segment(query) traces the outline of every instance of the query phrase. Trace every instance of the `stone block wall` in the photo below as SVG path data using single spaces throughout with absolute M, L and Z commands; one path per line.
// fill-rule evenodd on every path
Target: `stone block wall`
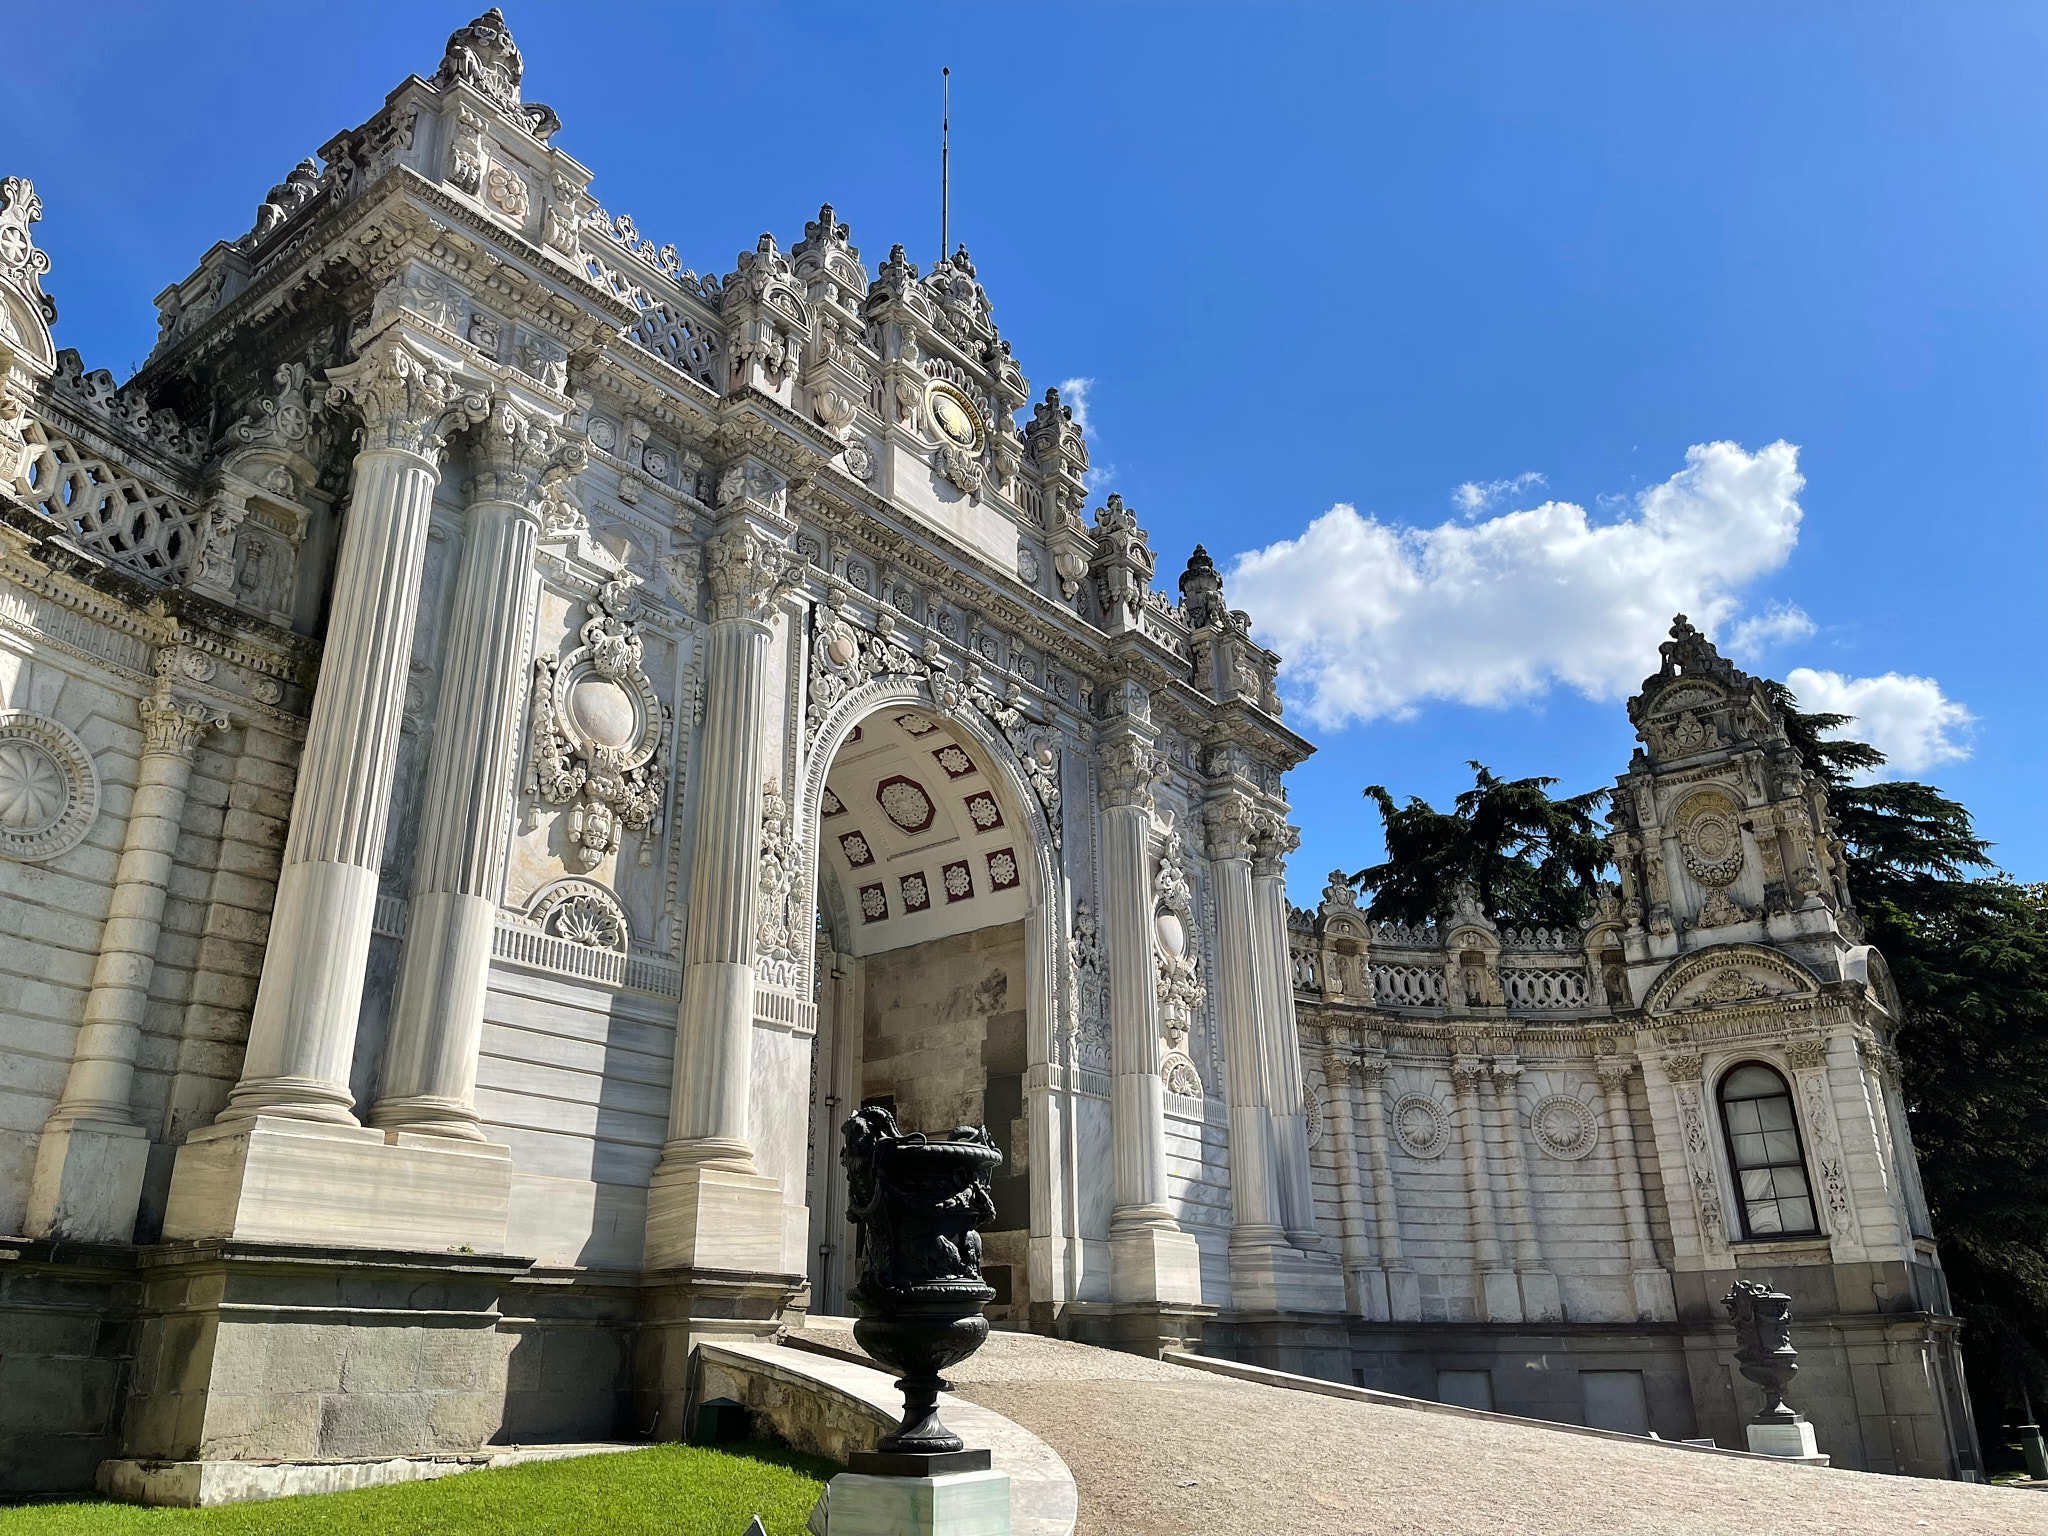
M 939 1134 L 957 1125 L 986 1125 L 1006 1159 L 993 1184 L 998 1214 L 984 1235 L 985 1272 L 998 1290 L 997 1317 L 1028 1317 L 1030 1299 L 1026 1239 L 1030 1221 L 1028 1144 L 1023 1089 L 1026 1064 L 1023 924 L 1010 922 L 870 956 L 865 965 L 861 1081 L 863 1098 L 890 1097 L 902 1128 Z
M 90 1488 L 98 1463 L 118 1452 L 123 1401 L 132 1371 L 136 1339 L 135 1304 L 138 1293 L 133 1249 L 17 1240 L 0 1245 L 0 1495 Z
M 212 1120 L 236 1080 L 264 949 L 299 747 L 286 722 L 236 715 L 234 729 L 205 735 L 194 754 L 138 1047 L 131 1110 L 153 1140 L 138 1223 L 139 1238 L 150 1241 L 158 1230 L 175 1147 L 189 1130 Z M 0 708 L 25 710 L 55 720 L 73 732 L 92 757 L 99 784 L 98 814 L 79 845 L 44 862 L 0 861 L 0 988 L 7 998 L 0 1028 L 0 1232 L 22 1231 L 41 1127 L 60 1097 L 88 996 L 132 803 L 143 742 L 136 706 L 146 682 L 49 652 L 30 656 L 27 644 L 0 630 Z

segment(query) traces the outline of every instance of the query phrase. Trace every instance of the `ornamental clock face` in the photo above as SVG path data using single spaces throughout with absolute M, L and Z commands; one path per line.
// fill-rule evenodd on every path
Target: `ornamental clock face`
M 982 431 L 978 412 L 965 395 L 952 385 L 934 380 L 926 389 L 927 413 L 938 435 L 952 446 L 967 452 L 978 451 L 981 445 Z

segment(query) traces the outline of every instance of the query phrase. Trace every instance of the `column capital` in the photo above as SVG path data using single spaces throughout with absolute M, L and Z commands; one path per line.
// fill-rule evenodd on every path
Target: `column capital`
M 228 729 L 231 723 L 227 715 L 215 706 L 199 702 L 181 703 L 166 689 L 137 700 L 137 712 L 143 725 L 145 754 L 169 754 L 189 759 L 201 739 L 210 731 Z
M 1638 1064 L 1633 1060 L 1621 1058 L 1605 1058 L 1596 1062 L 1596 1073 L 1604 1089 L 1615 1091 L 1624 1089 L 1629 1079 L 1638 1069 Z
M 1130 808 L 1151 809 L 1153 791 L 1167 773 L 1168 759 L 1151 746 L 1149 741 L 1137 733 L 1125 732 L 1104 743 L 1098 754 L 1098 779 L 1105 808 Z
M 704 545 L 704 578 L 711 590 L 710 615 L 714 622 L 740 620 L 772 625 L 782 598 L 801 588 L 805 563 L 778 541 L 742 522 L 712 536 Z
M 372 336 L 357 336 L 357 360 L 328 370 L 328 403 L 352 405 L 363 421 L 363 450 L 391 449 L 437 459 L 451 433 L 487 417 L 490 400 L 481 384 L 401 333 L 394 323 Z
M 1206 801 L 1202 808 L 1208 834 L 1208 851 L 1211 859 L 1231 861 L 1250 861 L 1259 832 L 1259 811 L 1250 796 L 1236 790 L 1226 790 Z
M 1384 1055 L 1365 1054 L 1356 1059 L 1355 1068 L 1360 1083 L 1367 1088 L 1375 1088 L 1384 1083 L 1390 1070 L 1390 1063 Z
M 1300 834 L 1299 828 L 1287 824 L 1283 813 L 1266 811 L 1257 818 L 1254 825 L 1255 851 L 1255 875 L 1270 877 L 1283 875 L 1286 857 L 1299 846 Z
M 581 469 L 588 458 L 581 440 L 564 435 L 560 416 L 515 401 L 501 391 L 490 400 L 486 417 L 476 425 L 471 438 L 474 451 L 473 473 L 467 487 L 472 502 L 501 502 L 532 509 L 543 484 Z

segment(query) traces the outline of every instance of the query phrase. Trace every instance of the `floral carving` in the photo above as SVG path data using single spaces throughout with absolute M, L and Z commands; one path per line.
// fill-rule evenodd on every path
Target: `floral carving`
M 529 909 L 529 916 L 546 933 L 583 946 L 624 953 L 629 947 L 629 931 L 624 911 L 613 894 L 604 887 L 588 880 L 571 879 L 558 882 L 544 890 Z
M 0 711 L 0 855 L 27 862 L 40 862 L 59 856 L 77 845 L 89 830 L 97 813 L 99 784 L 91 758 L 77 738 L 60 723 L 26 711 Z
M 527 788 L 539 803 L 572 805 L 567 821 L 568 863 L 579 870 L 594 869 L 619 848 L 621 830 L 644 832 L 639 862 L 651 863 L 651 843 L 660 836 L 666 789 L 666 755 L 671 716 L 641 669 L 641 642 L 629 613 L 637 578 L 622 570 L 591 599 L 580 635 L 583 644 L 558 661 L 552 654 L 537 657 Z
M 786 803 L 778 784 L 772 780 L 764 782 L 756 905 L 756 959 L 787 962 L 796 959 L 794 945 L 798 924 L 792 910 L 793 895 L 801 863 L 800 854 L 790 827 Z
M 1098 923 L 1086 902 L 1076 903 L 1073 930 L 1068 942 L 1068 1018 L 1067 1025 L 1069 1061 L 1096 1071 L 1108 1071 L 1111 1059 L 1108 1026 L 1107 974 L 1103 959 Z
M 1182 860 L 1182 847 L 1178 833 L 1168 833 L 1154 884 L 1154 938 L 1155 986 L 1162 1027 L 1170 1050 L 1181 1051 L 1189 1034 L 1194 1013 L 1204 1002 L 1207 992 L 1198 979 L 1198 964 L 1193 942 L 1194 920 L 1192 892 Z

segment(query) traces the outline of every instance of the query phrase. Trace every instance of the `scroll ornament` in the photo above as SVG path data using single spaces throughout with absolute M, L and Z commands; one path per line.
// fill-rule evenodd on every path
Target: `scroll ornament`
M 1182 861 L 1179 833 L 1168 833 L 1155 883 L 1154 948 L 1156 995 L 1168 1050 L 1176 1053 L 1184 1050 L 1194 1014 L 1207 995 L 1199 980 L 1192 939 L 1194 929 L 1192 893 Z
M 567 821 L 568 863 L 577 870 L 592 870 L 619 848 L 621 830 L 645 832 L 638 861 L 651 863 L 651 843 L 660 836 L 666 785 L 666 755 L 671 717 L 641 668 L 641 641 L 629 614 L 637 577 L 622 570 L 591 599 L 580 635 L 583 644 L 559 660 L 551 654 L 537 657 L 527 790 L 540 803 L 573 805 Z

